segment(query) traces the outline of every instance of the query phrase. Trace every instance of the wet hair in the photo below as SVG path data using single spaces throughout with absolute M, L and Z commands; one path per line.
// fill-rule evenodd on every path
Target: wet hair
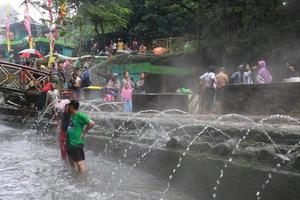
M 78 110 L 80 105 L 78 101 L 76 100 L 71 100 L 69 104 L 67 105 L 70 107 L 75 108 L 73 109 Z
M 208 71 L 209 72 L 215 72 L 215 68 L 213 66 L 209 66 Z
M 288 65 L 294 67 L 295 67 L 295 63 L 293 62 L 288 62 Z
M 124 78 L 127 72 L 129 75 L 129 77 L 130 79 L 130 75 L 128 71 L 125 71 L 123 74 L 123 76 Z

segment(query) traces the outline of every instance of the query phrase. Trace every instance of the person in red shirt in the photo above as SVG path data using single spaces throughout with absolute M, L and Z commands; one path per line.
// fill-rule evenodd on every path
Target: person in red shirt
M 71 115 L 68 111 L 68 103 L 70 103 L 70 101 L 68 100 L 62 100 L 65 102 L 60 102 L 66 105 L 64 111 L 59 113 L 61 119 L 60 123 L 59 140 L 60 148 L 61 152 L 61 156 L 62 160 L 66 161 L 68 160 L 67 147 L 66 145 L 67 141 L 67 137 L 66 133 L 68 128 L 71 116 Z

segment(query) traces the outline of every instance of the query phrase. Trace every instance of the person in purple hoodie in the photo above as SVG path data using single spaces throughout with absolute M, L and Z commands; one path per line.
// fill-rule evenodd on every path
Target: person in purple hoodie
M 272 76 L 267 68 L 266 63 L 264 60 L 260 60 L 262 61 L 259 61 L 257 66 L 258 68 L 258 73 L 256 78 L 258 83 L 261 84 L 267 84 L 272 82 Z

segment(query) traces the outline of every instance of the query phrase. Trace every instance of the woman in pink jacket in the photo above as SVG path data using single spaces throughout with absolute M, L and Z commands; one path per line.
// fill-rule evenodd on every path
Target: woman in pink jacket
M 125 81 L 124 85 L 121 92 L 121 97 L 124 104 L 124 111 L 127 112 L 132 112 L 132 102 L 133 88 L 130 82 L 129 81 Z

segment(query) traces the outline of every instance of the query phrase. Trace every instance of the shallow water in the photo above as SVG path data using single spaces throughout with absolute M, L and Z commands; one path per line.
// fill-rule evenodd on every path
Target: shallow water
M 128 179 L 124 180 L 120 187 L 115 187 L 121 178 L 129 171 L 130 167 L 123 164 L 117 171 L 118 162 L 111 160 L 100 155 L 95 155 L 90 151 L 86 151 L 86 159 L 89 172 L 85 175 L 80 175 L 72 170 L 67 163 L 61 161 L 57 140 L 55 135 L 42 135 L 33 131 L 9 128 L 0 124 L 0 175 L 1 179 L 0 190 L 0 199 L 6 199 L 4 200 L 15 199 L 73 199 L 77 200 L 86 199 L 95 199 L 100 200 L 105 199 L 122 200 L 141 199 L 145 200 L 160 199 L 166 182 L 159 180 L 155 177 L 143 171 L 135 170 Z M 172 200 L 188 200 L 193 198 L 177 193 L 172 187 L 165 199 Z M 113 177 L 112 172 L 117 172 Z

